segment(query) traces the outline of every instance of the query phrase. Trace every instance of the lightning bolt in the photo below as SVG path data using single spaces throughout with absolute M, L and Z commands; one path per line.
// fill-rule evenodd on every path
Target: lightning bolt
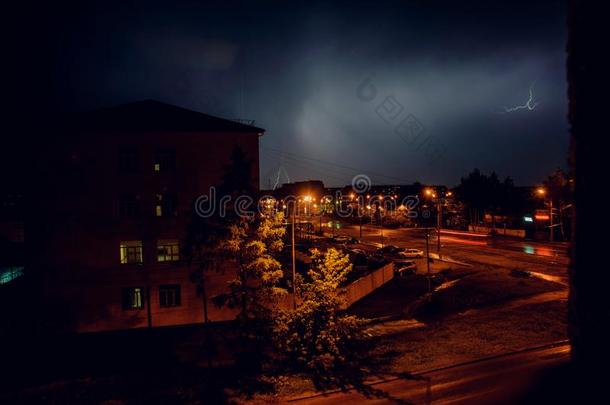
M 285 176 L 289 183 L 291 182 L 287 172 L 281 164 L 278 169 L 277 175 L 275 183 L 273 187 L 273 191 L 274 190 L 278 187 L 280 183 L 280 179 L 282 171 L 283 171 Z
M 533 111 L 539 103 L 534 101 L 533 91 L 532 90 L 533 84 L 532 84 L 529 89 L 529 97 L 525 104 L 512 107 L 508 108 L 509 107 L 504 107 L 504 113 L 508 113 L 523 109 L 526 109 L 530 111 Z

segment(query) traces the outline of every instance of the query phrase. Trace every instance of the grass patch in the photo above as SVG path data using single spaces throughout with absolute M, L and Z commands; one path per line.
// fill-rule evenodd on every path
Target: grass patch
M 523 306 L 506 310 L 501 309 L 481 312 L 471 316 L 455 316 L 441 322 L 434 322 L 419 328 L 408 328 L 401 331 L 390 331 L 386 336 L 380 336 L 374 352 L 381 357 L 400 353 L 384 372 L 409 372 L 449 365 L 482 357 L 516 350 L 567 338 L 567 303 L 563 301 L 552 301 L 543 303 Z

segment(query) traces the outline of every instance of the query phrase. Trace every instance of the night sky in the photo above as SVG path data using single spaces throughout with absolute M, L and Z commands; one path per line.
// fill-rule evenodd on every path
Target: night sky
M 267 131 L 261 142 L 261 186 L 274 185 L 281 166 L 281 180 L 321 179 L 328 185 L 349 184 L 354 174 L 366 174 L 376 183 L 420 182 L 454 185 L 474 167 L 512 177 L 518 185 L 536 184 L 557 166 L 566 167 L 568 138 L 565 69 L 565 6 L 563 2 L 518 2 L 395 1 L 301 2 L 228 1 L 220 2 L 114 2 L 103 2 L 65 6 L 47 5 L 30 18 L 30 25 L 14 24 L 5 32 L 19 63 L 27 62 L 11 80 L 21 96 L 12 99 L 23 108 L 69 111 L 89 109 L 149 98 L 224 117 L 250 119 Z M 398 124 L 407 116 L 421 128 L 408 139 L 396 133 Z M 45 95 L 21 94 L 36 88 Z M 505 111 L 520 104 L 526 108 Z M 533 96 L 527 109 L 530 88 Z M 26 17 L 32 9 L 21 10 Z

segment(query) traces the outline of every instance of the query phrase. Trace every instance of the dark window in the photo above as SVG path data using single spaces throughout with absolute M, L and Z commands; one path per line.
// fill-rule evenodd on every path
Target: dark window
M 137 309 L 142 309 L 144 300 L 143 293 L 143 289 L 140 287 L 130 287 L 122 289 L 122 306 L 124 310 Z
M 139 170 L 139 155 L 137 149 L 133 148 L 121 148 L 119 151 L 119 172 L 124 173 L 137 173 Z
M 175 194 L 166 193 L 162 194 L 155 194 L 155 216 L 160 217 L 172 217 L 177 215 L 177 198 Z
M 159 303 L 160 307 L 175 307 L 181 305 L 181 292 L 180 285 L 161 285 L 159 288 Z
M 174 149 L 160 149 L 155 152 L 154 157 L 154 171 L 159 172 L 170 172 L 175 170 L 176 162 L 176 154 Z
M 123 219 L 134 219 L 139 218 L 140 214 L 140 201 L 138 197 L 132 194 L 123 194 L 120 198 L 120 217 Z

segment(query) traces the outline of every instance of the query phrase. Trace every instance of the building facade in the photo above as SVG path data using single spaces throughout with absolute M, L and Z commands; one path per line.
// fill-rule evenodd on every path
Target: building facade
M 63 125 L 36 163 L 44 183 L 26 229 L 27 240 L 34 248 L 32 266 L 43 278 L 44 301 L 63 329 L 84 332 L 198 323 L 203 321 L 203 301 L 191 279 L 193 268 L 183 257 L 184 243 L 195 200 L 220 183 L 235 148 L 240 148 L 252 165 L 252 183 L 258 189 L 259 160 L 257 139 L 264 133 L 262 129 L 153 101 L 143 101 L 78 115 Z M 225 290 L 227 280 L 232 277 L 230 269 L 208 280 L 208 298 Z M 232 312 L 209 304 L 209 320 L 231 319 Z

